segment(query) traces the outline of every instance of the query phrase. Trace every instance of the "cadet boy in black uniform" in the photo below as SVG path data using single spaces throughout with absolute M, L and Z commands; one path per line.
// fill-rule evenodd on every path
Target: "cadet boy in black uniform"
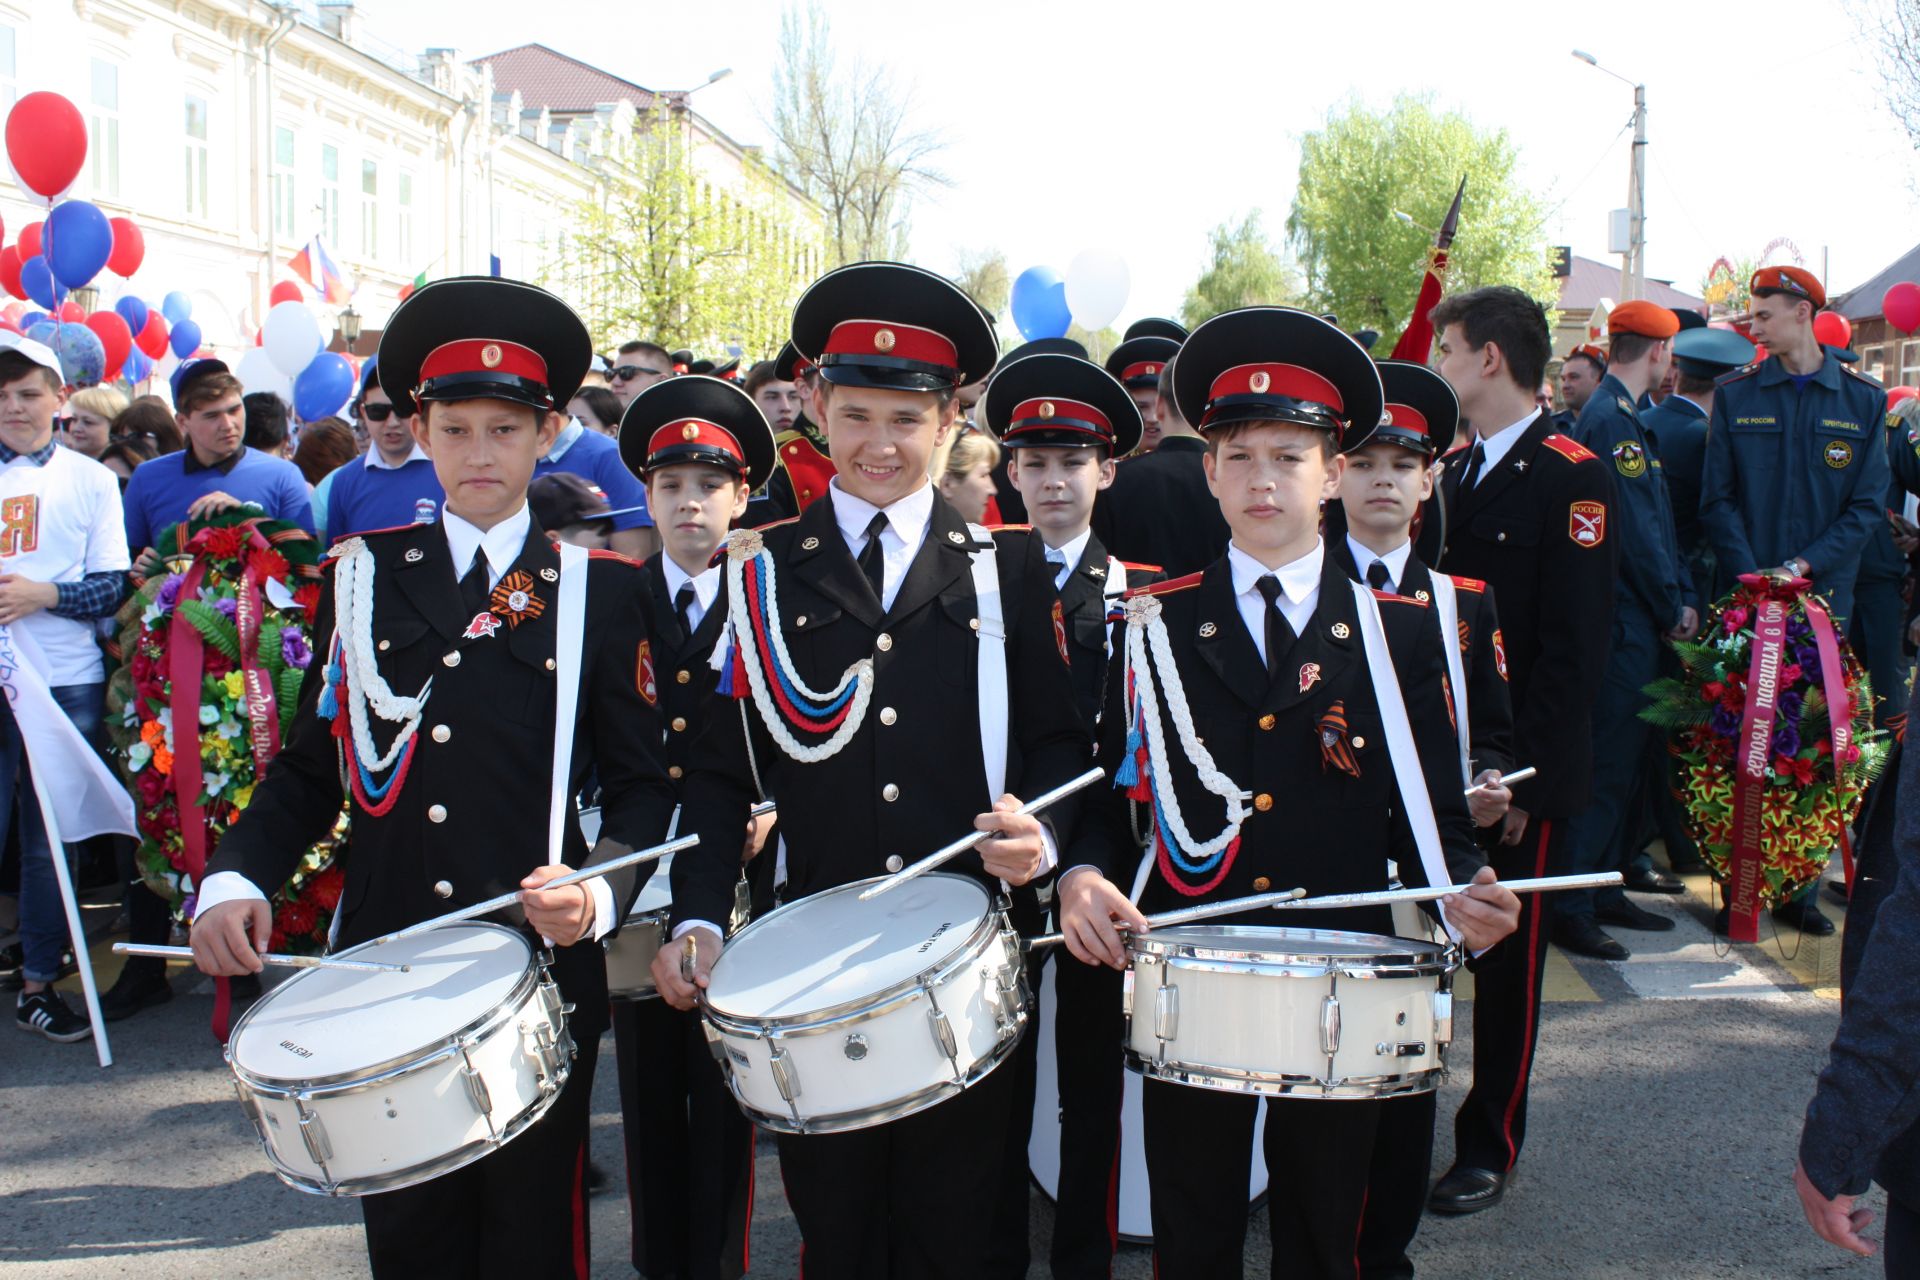
M 1138 447 L 1143 457 L 1158 447 L 1161 437 L 1158 425 L 1159 388 L 1165 368 L 1179 348 L 1179 340 L 1164 334 L 1145 333 L 1122 341 L 1109 355 L 1105 363 L 1105 369 L 1122 383 L 1131 397 L 1141 418 L 1142 430 Z
M 779 617 L 745 617 L 750 601 L 730 601 L 730 626 L 779 627 L 787 653 L 777 674 L 810 688 L 833 688 L 863 661 L 852 679 L 872 681 L 864 712 L 832 724 L 807 706 L 763 705 L 750 691 L 769 672 L 734 673 L 729 693 L 748 696 L 744 708 L 718 694 L 709 706 L 686 779 L 682 828 L 704 837 L 699 856 L 678 858 L 673 868 L 675 936 L 697 938 L 694 986 L 681 978 L 682 946 L 663 950 L 653 972 L 669 1002 L 691 1008 L 717 956 L 739 869 L 736 843 L 758 783 L 778 797 L 790 900 L 885 872 L 888 858 L 918 857 L 976 828 L 999 834 L 945 868 L 1018 887 L 1049 871 L 1072 824 L 1069 802 L 1039 818 L 1011 813 L 1019 801 L 1079 775 L 1090 753 L 1052 627 L 1053 584 L 1038 541 L 1023 532 L 975 533 L 936 494 L 926 475 L 927 457 L 955 424 L 955 389 L 984 375 L 994 362 L 994 335 L 984 315 L 952 284 L 928 272 L 890 262 L 842 267 L 813 284 L 795 308 L 793 342 L 819 366 L 818 404 L 837 472 L 828 495 L 791 522 L 735 536 L 727 554 L 747 556 L 764 539 L 755 570 L 776 575 Z M 989 1231 L 1010 1123 L 1013 1074 L 998 1069 L 955 1097 L 894 1122 L 847 1132 L 778 1138 L 786 1190 L 804 1239 L 808 1273 L 836 1277 L 978 1278 L 989 1269 Z M 982 705 L 977 661 L 983 623 L 970 551 L 989 538 L 1005 616 L 1006 706 Z M 1008 742 L 1004 786 L 990 786 L 982 731 Z
M 1414 518 L 1432 496 L 1435 440 L 1452 441 L 1459 417 L 1457 398 L 1444 379 L 1427 367 L 1402 360 L 1378 363 L 1387 405 L 1380 425 L 1363 445 L 1349 452 L 1337 508 L 1328 508 L 1328 547 L 1351 577 L 1372 587 L 1427 603 L 1447 656 L 1445 676 L 1464 784 L 1471 784 L 1469 807 L 1478 833 L 1496 833 L 1512 798 L 1499 779 L 1512 768 L 1511 713 L 1501 637 L 1492 587 L 1478 580 L 1433 574 L 1414 551 L 1410 538 Z M 1357 1247 L 1361 1280 L 1396 1280 L 1414 1275 L 1407 1250 L 1418 1229 L 1428 1190 L 1437 1094 L 1428 1092 L 1385 1100 L 1374 1144 L 1365 1213 Z
M 1063 933 L 1078 960 L 1121 967 L 1126 957 L 1115 922 L 1145 928 L 1143 912 L 1297 886 L 1319 893 L 1385 889 L 1391 859 L 1409 884 L 1475 882 L 1440 908 L 1474 953 L 1511 933 L 1519 907 L 1476 850 L 1443 690 L 1441 647 L 1426 604 L 1356 588 L 1319 541 L 1320 507 L 1337 492 L 1344 464 L 1338 445 L 1349 424 L 1378 424 L 1382 384 L 1363 348 L 1333 326 L 1307 312 L 1261 306 L 1227 313 L 1196 328 L 1174 365 L 1174 392 L 1185 417 L 1207 432 L 1206 477 L 1233 532 L 1228 553 L 1201 574 L 1152 587 L 1129 602 L 1129 628 L 1145 627 L 1175 660 L 1138 669 L 1117 653 L 1110 676 L 1098 758 L 1123 784 L 1089 807 L 1059 886 Z M 1142 1086 L 1157 1272 L 1168 1280 L 1241 1274 L 1254 1097 L 1149 1079 Z M 1379 1106 L 1373 1102 L 1273 1099 L 1265 1131 L 1275 1277 L 1352 1277 Z M 1114 878 L 1131 879 L 1128 790 L 1149 792 L 1158 834 L 1152 874 L 1136 907 Z M 1421 777 L 1397 777 L 1387 751 L 1388 722 L 1376 696 L 1375 678 L 1398 681 Z M 1391 933 L 1390 911 L 1381 908 L 1315 913 L 1314 927 Z M 1125 689 L 1149 681 L 1166 690 L 1162 717 L 1144 717 L 1136 756 Z M 1363 632 L 1382 626 L 1394 670 L 1374 672 L 1364 655 Z M 1429 810 L 1438 835 L 1417 838 L 1413 804 Z M 1137 759 L 1165 755 L 1172 778 Z M 1203 759 L 1190 759 L 1181 743 L 1197 742 Z M 1226 827 L 1215 832 L 1224 796 Z
M 665 721 L 664 757 L 676 785 L 684 777 L 693 740 L 718 677 L 708 663 L 725 621 L 721 568 L 712 560 L 753 493 L 775 470 L 774 434 L 756 403 L 732 383 L 688 374 L 650 386 L 631 401 L 620 422 L 622 458 L 643 479 L 663 548 L 646 562 L 649 646 L 641 664 L 641 690 Z M 632 1263 L 640 1274 L 660 1280 L 733 1280 L 745 1271 L 752 1199 L 753 1128 L 730 1095 L 705 1039 L 699 1016 L 655 998 L 617 1002 L 613 1008 L 632 1225 Z M 758 819 L 748 842 L 764 838 L 768 819 Z
M 1590 718 L 1606 656 L 1615 572 L 1608 467 L 1589 450 L 1557 432 L 1533 399 L 1550 351 L 1547 317 L 1538 303 L 1517 289 L 1494 286 L 1447 297 L 1431 314 L 1439 342 L 1439 371 L 1453 388 L 1476 436 L 1472 445 L 1449 453 L 1440 484 L 1448 512 L 1446 548 L 1439 569 L 1488 582 L 1497 591 L 1514 714 L 1514 760 L 1536 767 L 1539 776 L 1516 786 L 1498 845 L 1489 850 L 1494 867 L 1506 878 L 1543 875 L 1561 866 L 1565 821 L 1587 804 L 1592 770 Z M 1551 905 L 1529 894 L 1522 900 L 1519 930 L 1501 962 L 1477 975 L 1474 1008 L 1474 1083 L 1457 1116 L 1455 1165 L 1436 1185 L 1428 1203 L 1439 1212 L 1468 1213 L 1497 1205 L 1522 1145 Z
M 589 854 L 576 819 L 565 822 L 561 865 L 547 865 L 561 559 L 525 503 L 535 461 L 554 439 L 592 353 L 586 327 L 563 301 L 531 285 L 493 278 L 458 278 L 425 285 L 396 311 L 382 339 L 378 374 L 398 413 L 420 412 L 413 428 L 447 495 L 441 520 L 343 540 L 315 613 L 312 664 L 286 743 L 208 868 L 192 936 L 197 964 L 214 975 L 257 972 L 271 925 L 266 899 L 350 797 L 352 830 L 337 940 L 345 947 L 520 887 L 528 929 L 555 942 L 553 972 L 567 1002 L 576 1055 L 565 1090 L 539 1123 L 487 1157 L 426 1183 L 361 1199 L 375 1276 L 582 1276 L 589 1253 L 582 1183 L 593 1069 L 608 1002 L 601 938 L 617 925 L 645 869 L 542 892 L 546 880 L 664 838 L 673 794 L 659 759 L 660 721 L 634 677 L 646 644 L 640 568 L 612 553 L 589 553 L 583 657 L 569 795 L 594 771 L 603 791 L 601 840 Z M 343 573 L 372 574 L 372 617 L 350 610 L 351 627 L 337 633 L 335 585 Z M 424 689 L 419 706 L 392 715 L 386 694 L 404 701 Z M 372 734 L 345 731 L 350 720 L 373 725 Z
M 1159 569 L 1113 559 L 1088 527 L 1096 495 L 1112 483 L 1116 464 L 1142 437 L 1138 400 L 1108 372 L 1071 354 L 1036 354 L 1003 365 L 990 382 L 982 406 L 983 420 L 1009 453 L 1009 472 L 1054 573 L 1056 636 L 1068 657 L 1075 698 L 1091 740 L 1100 713 L 1110 657 L 1110 610 L 1127 590 L 1161 580 Z M 1116 1243 L 1113 1227 L 1123 1085 L 1121 983 L 1115 971 L 1067 962 L 1055 966 L 1055 1058 L 1059 1084 L 1060 1172 L 1050 1258 L 1054 1277 L 1107 1277 Z M 1030 1089 L 1017 1105 L 1009 1165 L 1001 1190 L 1008 1204 L 997 1220 L 998 1246 L 1026 1253 L 1027 1152 L 1033 1096 Z M 1055 952 L 1050 948 L 1034 951 L 1029 960 L 1030 986 L 1038 993 L 1044 964 Z M 1037 1044 L 1031 1035 L 1021 1050 L 1030 1068 Z

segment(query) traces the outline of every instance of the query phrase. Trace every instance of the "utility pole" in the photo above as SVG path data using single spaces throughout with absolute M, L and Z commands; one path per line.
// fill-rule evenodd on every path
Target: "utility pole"
M 1621 301 L 1645 297 L 1645 155 L 1647 144 L 1645 86 L 1602 66 L 1592 53 L 1575 49 L 1571 55 L 1630 86 L 1634 89 L 1633 138 L 1630 166 L 1628 198 L 1628 240 L 1622 263 Z

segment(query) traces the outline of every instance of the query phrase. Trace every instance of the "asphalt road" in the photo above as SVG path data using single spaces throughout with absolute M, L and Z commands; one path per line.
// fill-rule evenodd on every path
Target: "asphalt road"
M 1879 1267 L 1826 1247 L 1805 1229 L 1790 1182 L 1800 1118 L 1839 1009 L 1799 978 L 1826 952 L 1801 953 L 1790 970 L 1767 944 L 1728 957 L 1707 938 L 1702 900 L 1641 900 L 1681 921 L 1673 934 L 1621 934 L 1638 953 L 1623 967 L 1557 958 L 1550 972 L 1527 1148 L 1504 1206 L 1464 1220 L 1429 1218 L 1415 1247 L 1422 1280 L 1492 1280 L 1499 1277 L 1672 1278 L 1879 1276 Z M 28 1034 L 0 1035 L 0 1267 L 10 1280 L 50 1277 L 348 1277 L 366 1274 L 356 1205 L 296 1194 L 273 1179 L 238 1108 L 207 1025 L 211 995 L 190 977 L 173 1003 L 111 1027 L 116 1065 L 100 1071 L 89 1044 L 55 1045 Z M 593 1150 L 617 1190 L 593 1200 L 593 1275 L 630 1276 L 611 1038 L 596 1083 Z M 798 1242 L 768 1142 L 763 1144 L 753 1231 L 754 1275 L 793 1276 Z M 1445 1122 L 1471 1074 L 1470 1021 L 1465 1006 L 1444 1092 L 1436 1171 L 1446 1166 L 1452 1139 Z M 1043 1276 L 1051 1209 L 1036 1193 L 1032 1213 L 1033 1276 Z M 1248 1275 L 1267 1274 L 1266 1230 L 1255 1220 L 1247 1244 Z M 1115 1265 L 1117 1277 L 1150 1277 L 1148 1251 L 1129 1247 Z

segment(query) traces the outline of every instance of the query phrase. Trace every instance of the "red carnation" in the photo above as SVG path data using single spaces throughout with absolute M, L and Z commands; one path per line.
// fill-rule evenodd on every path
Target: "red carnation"
M 311 935 L 317 923 L 317 908 L 302 895 L 283 906 L 276 916 L 276 924 L 291 938 L 301 938 Z
M 1711 681 L 1703 685 L 1700 692 L 1703 698 L 1709 702 L 1718 701 L 1722 698 L 1726 690 L 1725 683 L 1717 681 Z
M 277 953 L 285 951 L 287 941 L 286 936 L 277 926 L 270 934 L 268 949 L 271 952 Z
M 320 583 L 308 581 L 299 586 L 294 592 L 294 599 L 311 618 L 320 598 L 321 590 Z
M 308 890 L 312 898 L 324 909 L 331 910 L 336 909 L 344 888 L 344 876 L 337 864 L 328 866 L 310 881 Z
M 248 566 L 257 578 L 284 579 L 290 570 L 289 562 L 277 551 L 271 548 L 261 548 L 255 550 L 248 558 Z
M 205 531 L 203 549 L 206 554 L 217 559 L 232 560 L 238 557 L 248 541 L 242 529 L 230 526 L 213 528 Z
M 1795 663 L 1785 665 L 1781 670 L 1780 675 L 1781 686 L 1785 688 L 1797 684 L 1802 678 L 1803 672 L 1801 666 Z

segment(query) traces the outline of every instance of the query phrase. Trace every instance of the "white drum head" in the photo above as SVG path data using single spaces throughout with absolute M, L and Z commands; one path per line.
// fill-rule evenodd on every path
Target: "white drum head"
M 1438 959 L 1445 949 L 1437 945 L 1413 939 L 1341 931 L 1246 925 L 1200 925 L 1157 928 L 1142 937 L 1151 948 L 1191 947 L 1205 951 L 1258 953 L 1309 961 L 1322 960 L 1332 965 L 1354 962 L 1364 963 L 1386 957 L 1415 957 Z
M 324 1078 L 360 1070 L 410 1054 L 441 1041 L 501 1005 L 528 969 L 533 951 L 525 936 L 504 926 L 468 922 L 455 924 L 384 945 L 355 947 L 341 954 L 356 959 L 408 964 L 411 971 L 366 973 L 331 969 L 305 969 L 266 995 L 251 1009 L 233 1037 L 229 1050 L 235 1067 L 258 1079 L 298 1081 Z
M 659 859 L 651 875 L 637 896 L 629 916 L 643 915 L 672 906 L 671 867 L 674 855 L 670 854 Z
M 861 902 L 857 896 L 873 879 L 837 887 L 791 903 L 749 925 L 728 944 L 712 970 L 707 1002 L 720 1013 L 749 1019 L 804 1016 L 883 993 L 946 961 L 966 943 L 993 908 L 987 891 L 971 879 L 935 872 L 915 879 L 871 901 Z

